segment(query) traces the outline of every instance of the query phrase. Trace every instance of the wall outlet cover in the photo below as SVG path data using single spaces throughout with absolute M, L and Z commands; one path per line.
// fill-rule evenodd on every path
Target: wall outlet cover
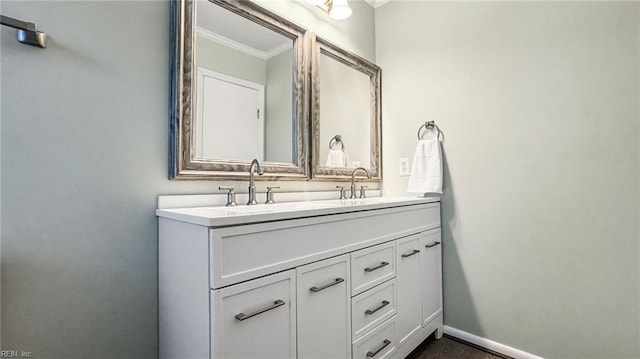
M 402 176 L 408 176 L 410 175 L 410 171 L 409 158 L 403 157 L 404 158 L 399 158 L 399 175 Z

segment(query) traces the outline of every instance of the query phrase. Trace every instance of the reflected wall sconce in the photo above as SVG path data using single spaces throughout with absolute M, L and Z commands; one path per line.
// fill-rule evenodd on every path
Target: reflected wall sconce
M 347 0 L 307 0 L 307 2 L 320 8 L 328 14 L 331 19 L 337 20 L 341 20 L 349 18 L 352 14 L 352 10 L 349 6 Z

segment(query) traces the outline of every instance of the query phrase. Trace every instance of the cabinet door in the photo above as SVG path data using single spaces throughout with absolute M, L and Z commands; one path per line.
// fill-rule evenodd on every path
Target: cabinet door
M 346 359 L 351 357 L 351 343 L 350 336 L 351 332 L 350 297 L 350 258 L 348 254 L 296 268 L 297 270 L 297 301 L 298 358 Z
M 226 359 L 239 358 L 245 359 L 254 358 L 269 359 L 296 358 L 296 330 L 295 269 L 212 291 L 212 315 L 211 319 L 212 335 L 211 341 L 213 357 L 217 359 Z
M 396 255 L 397 275 L 396 279 L 397 287 L 397 307 L 396 330 L 398 341 L 398 345 L 401 346 L 416 333 L 422 328 L 422 284 L 421 255 L 426 249 L 421 244 L 421 239 L 419 235 L 416 235 L 405 238 L 396 241 Z
M 442 245 L 441 244 L 441 232 L 438 228 L 437 230 L 426 232 L 422 235 L 421 242 L 421 247 L 422 254 L 421 259 L 423 283 L 422 288 L 423 292 L 422 296 L 423 300 L 422 311 L 423 325 L 427 324 L 442 311 L 442 277 L 441 254 Z

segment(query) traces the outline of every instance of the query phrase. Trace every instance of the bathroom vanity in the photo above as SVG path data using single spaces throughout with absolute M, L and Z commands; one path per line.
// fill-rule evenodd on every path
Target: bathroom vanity
M 353 200 L 329 200 L 235 207 L 200 207 L 156 210 L 159 217 L 159 345 L 161 358 L 403 358 L 434 331 L 438 339 L 443 333 L 441 259 L 440 206 L 438 199 L 406 197 L 379 197 Z

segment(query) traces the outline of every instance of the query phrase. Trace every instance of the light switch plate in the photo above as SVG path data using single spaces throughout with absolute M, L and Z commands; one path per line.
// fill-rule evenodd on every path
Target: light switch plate
M 401 177 L 408 176 L 410 175 L 410 173 L 409 158 L 403 157 L 404 158 L 399 158 L 399 174 Z

